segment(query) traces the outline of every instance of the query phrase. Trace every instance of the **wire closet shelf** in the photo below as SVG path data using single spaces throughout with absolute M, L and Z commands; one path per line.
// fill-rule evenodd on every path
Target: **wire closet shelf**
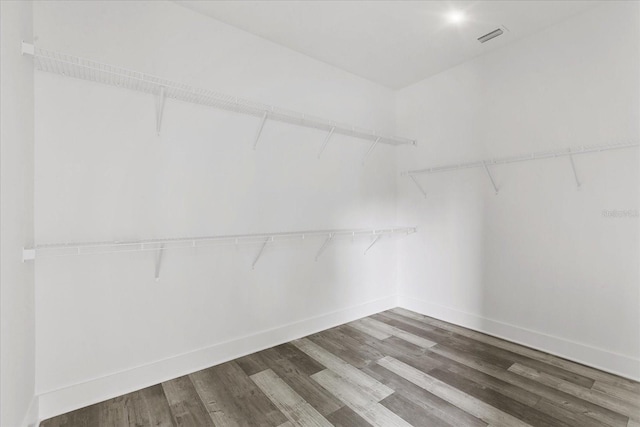
M 490 166 L 536 160 L 570 156 L 629 148 L 640 146 L 640 142 L 626 142 L 621 143 L 593 146 L 584 146 L 577 148 L 571 148 L 549 151 L 532 153 L 523 155 L 486 159 L 462 163 L 458 163 L 421 169 L 409 170 L 402 173 L 404 175 L 426 174 L 459 170 L 473 168 L 483 168 L 485 165 Z
M 160 104 L 167 98 L 208 106 L 262 118 L 261 127 L 267 119 L 325 131 L 334 134 L 339 134 L 390 145 L 416 145 L 416 140 L 380 134 L 373 130 L 361 128 L 249 100 L 223 94 L 210 90 L 195 87 L 160 77 L 58 52 L 43 49 L 23 42 L 22 47 L 23 54 L 33 56 L 34 67 L 38 70 L 75 78 L 152 94 L 162 98 Z
M 517 156 L 503 157 L 437 166 L 421 169 L 409 170 L 401 173 L 401 175 L 410 177 L 420 192 L 426 197 L 426 192 L 416 178 L 416 175 L 437 173 L 455 171 L 476 168 L 483 168 L 485 171 L 497 195 L 499 189 L 494 179 L 489 167 L 494 166 L 530 161 L 564 157 L 569 157 L 572 170 L 578 189 L 582 185 L 579 179 L 575 164 L 573 158 L 579 155 L 640 147 L 640 142 L 637 141 L 625 142 L 591 146 L 583 146 L 576 148 L 570 148 L 526 154 Z
M 327 241 L 343 238 L 372 237 L 374 244 L 381 236 L 397 234 L 412 234 L 418 230 L 414 227 L 395 227 L 380 229 L 350 229 L 320 230 L 234 235 L 229 235 L 156 239 L 121 241 L 84 242 L 45 244 L 23 249 L 23 260 L 27 261 L 42 257 L 117 253 L 128 252 L 162 251 L 177 248 L 194 248 L 218 245 L 233 244 L 263 244 L 311 238 L 324 237 Z

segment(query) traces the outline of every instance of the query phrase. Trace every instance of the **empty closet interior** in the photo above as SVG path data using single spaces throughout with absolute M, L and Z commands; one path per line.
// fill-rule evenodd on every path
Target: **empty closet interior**
M 1 426 L 26 426 L 241 358 L 268 357 L 271 348 L 293 341 L 296 353 L 317 354 L 318 341 L 304 337 L 330 330 L 388 343 L 379 360 L 361 366 L 342 355 L 360 374 L 375 377 L 380 367 L 399 373 L 403 344 L 442 362 L 447 345 L 402 325 L 459 333 L 524 357 L 551 357 L 583 367 L 585 377 L 613 375 L 635 395 L 617 394 L 568 378 L 567 394 L 612 393 L 622 407 L 602 405 L 622 418 L 590 419 L 596 425 L 634 425 L 640 375 L 640 230 L 639 226 L 640 58 L 640 3 L 633 1 L 232 2 L 231 1 L 2 1 L 1 162 Z M 278 372 L 244 370 L 254 386 L 265 392 Z M 328 360 L 326 373 L 309 375 L 325 394 L 339 373 Z M 283 410 L 262 425 L 298 425 Z M 335 426 L 349 423 L 325 407 L 314 409 Z M 434 417 L 446 425 L 475 425 L 466 418 L 448 418 L 446 412 Z M 356 406 L 336 392 L 331 398 L 360 416 Z M 509 367 L 508 375 L 538 376 L 520 365 Z M 459 402 L 456 406 L 487 423 L 494 424 Z M 409 425 L 441 425 L 435 422 L 404 419 Z M 340 335 L 334 335 L 329 347 L 340 348 Z M 557 425 L 572 424 L 560 414 Z M 508 417 L 503 425 L 522 423 Z

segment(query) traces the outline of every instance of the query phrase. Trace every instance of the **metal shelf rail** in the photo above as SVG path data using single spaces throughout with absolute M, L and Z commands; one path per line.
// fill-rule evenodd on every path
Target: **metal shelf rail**
M 381 134 L 373 130 L 360 128 L 349 125 L 232 96 L 205 89 L 198 88 L 152 75 L 57 52 L 47 50 L 22 42 L 22 53 L 33 57 L 34 67 L 38 70 L 147 93 L 156 96 L 156 132 L 160 132 L 165 101 L 168 98 L 227 110 L 258 117 L 260 121 L 252 147 L 256 148 L 266 121 L 272 120 L 328 132 L 321 146 L 319 157 L 331 137 L 338 134 L 367 140 L 372 142 L 367 155 L 379 143 L 396 146 L 403 145 L 416 145 L 416 140 Z
M 157 252 L 156 265 L 156 279 L 159 275 L 159 268 L 163 252 L 168 249 L 183 248 L 194 248 L 218 245 L 232 244 L 260 244 L 260 249 L 252 264 L 253 269 L 268 245 L 280 241 L 287 241 L 311 238 L 324 238 L 324 242 L 318 251 L 315 258 L 317 260 L 327 247 L 330 242 L 342 238 L 350 238 L 367 237 L 371 238 L 371 242 L 364 252 L 366 254 L 383 236 L 396 235 L 410 235 L 418 230 L 414 227 L 395 227 L 380 229 L 345 229 L 266 233 L 255 234 L 173 238 L 124 241 L 115 241 L 45 244 L 23 249 L 23 261 L 30 261 L 42 257 L 83 255 L 96 254 L 108 254 L 126 252 L 140 252 L 153 251 Z
M 577 187 L 581 186 L 576 169 L 573 157 L 578 155 L 630 148 L 635 148 L 640 146 L 638 141 L 595 146 L 584 146 L 577 148 L 570 148 L 558 150 L 539 152 L 516 156 L 496 158 L 453 164 L 439 166 L 402 172 L 402 175 L 407 176 L 413 181 L 421 193 L 426 197 L 426 192 L 415 176 L 422 174 L 428 174 L 461 170 L 463 169 L 480 168 L 484 169 L 497 195 L 499 190 L 494 180 L 489 167 L 499 165 L 521 162 L 561 157 L 569 157 Z

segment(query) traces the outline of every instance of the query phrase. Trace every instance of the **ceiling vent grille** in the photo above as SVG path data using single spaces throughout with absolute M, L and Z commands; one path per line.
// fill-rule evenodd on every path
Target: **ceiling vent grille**
M 503 28 L 499 28 L 486 34 L 482 36 L 477 39 L 480 43 L 484 43 L 501 35 L 505 32 Z

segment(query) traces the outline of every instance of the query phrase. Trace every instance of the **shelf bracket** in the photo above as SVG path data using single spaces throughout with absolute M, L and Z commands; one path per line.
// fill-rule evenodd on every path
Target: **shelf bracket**
M 379 234 L 373 241 L 366 249 L 364 252 L 365 256 L 369 250 L 381 239 L 382 235 L 383 234 Z
M 254 269 L 256 264 L 262 255 L 265 248 L 270 241 L 273 241 L 273 237 L 269 237 L 267 238 L 266 238 L 259 251 L 257 255 L 252 264 L 252 269 Z
M 482 161 L 484 169 L 488 176 L 494 189 L 496 196 L 499 192 L 499 190 L 489 169 L 486 163 L 486 161 Z
M 335 130 L 335 127 L 332 127 L 325 139 L 318 154 L 318 159 L 320 158 L 327 145 Z
M 161 128 L 166 95 L 165 87 L 161 87 L 159 93 L 156 97 L 156 131 L 159 136 Z
M 426 199 L 427 197 L 427 193 L 415 177 L 414 175 L 409 174 L 409 176 L 412 180 L 416 186 L 424 196 Z
M 380 137 L 377 137 L 375 141 L 371 144 L 370 148 L 369 148 L 364 157 L 362 162 L 363 166 L 368 157 L 374 149 L 378 143 L 380 139 Z
M 266 111 L 265 111 L 255 137 L 253 146 L 253 150 L 256 150 L 257 145 L 262 132 L 264 126 L 268 116 L 268 112 Z
M 155 267 L 155 280 L 159 282 L 160 273 L 160 269 L 162 261 L 164 250 L 164 245 L 160 245 L 160 247 L 156 254 Z
M 578 189 L 580 189 L 581 185 L 574 162 L 573 155 L 569 153 L 569 157 L 571 165 L 576 183 Z M 568 151 L 571 153 L 571 150 Z
M 23 262 L 35 260 L 36 256 L 36 249 L 34 248 L 23 248 L 23 254 L 22 258 Z
M 315 259 L 317 262 L 319 258 L 321 254 L 322 254 L 329 243 L 333 238 L 333 234 L 331 233 L 330 233 L 318 251 L 316 255 Z

